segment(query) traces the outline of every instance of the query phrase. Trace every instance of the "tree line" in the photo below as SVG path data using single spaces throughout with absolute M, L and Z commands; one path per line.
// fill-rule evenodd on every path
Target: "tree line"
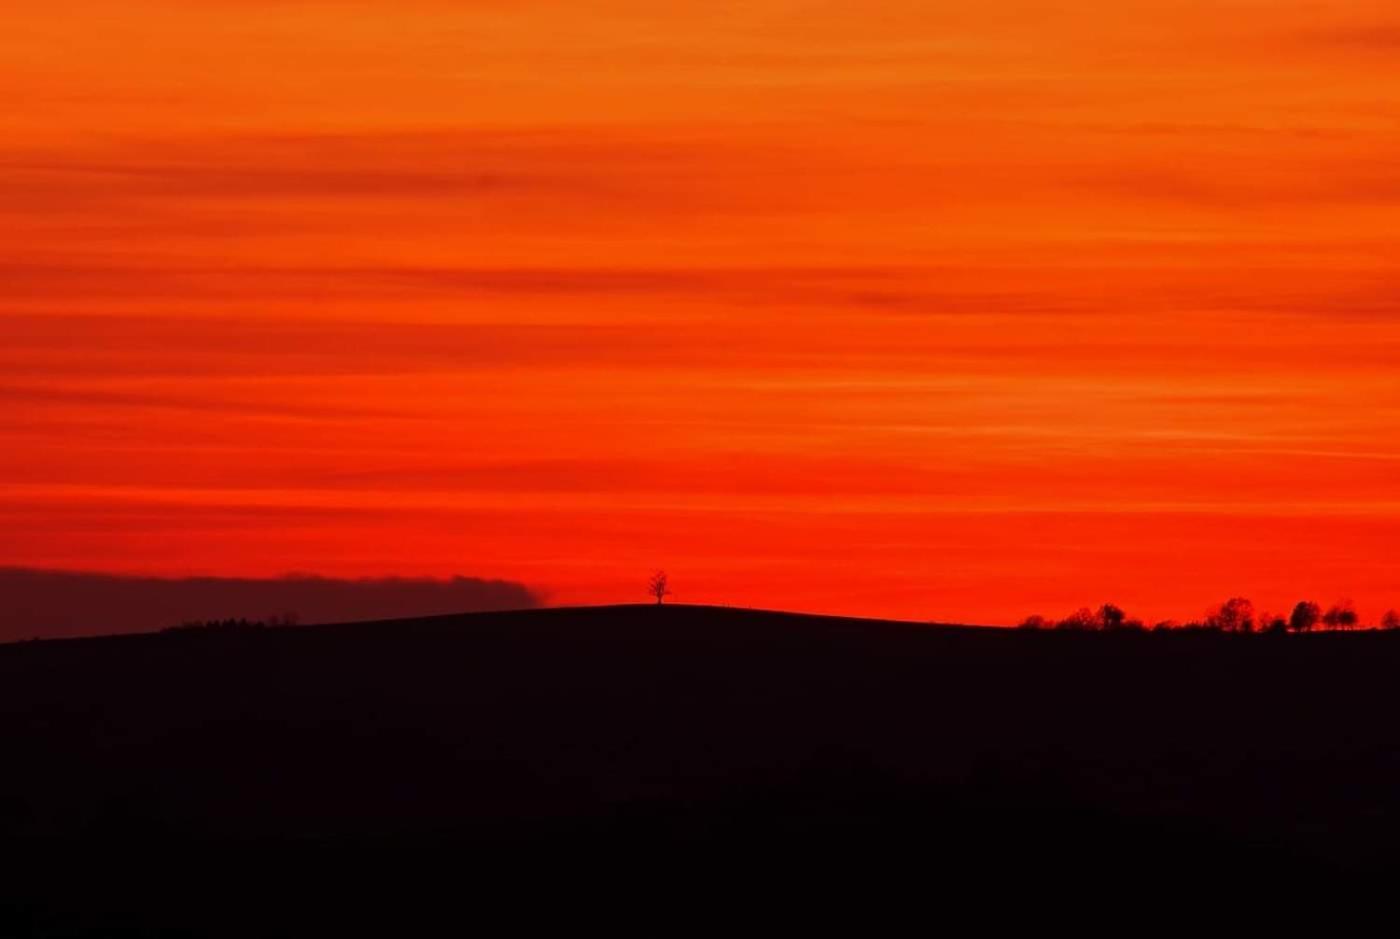
M 295 626 L 299 625 L 300 619 L 297 613 L 287 613 L 280 615 L 276 615 L 260 620 L 250 620 L 246 618 L 195 620 L 186 621 L 181 624 L 164 628 L 160 632 L 167 633 L 198 631 L 242 631 Z
M 1186 622 L 1167 620 L 1150 625 L 1139 619 L 1129 617 L 1121 607 L 1108 602 L 1095 609 L 1084 607 L 1057 621 L 1041 615 L 1029 616 L 1018 625 L 1021 629 L 1038 630 L 1166 632 L 1170 631 L 1206 631 L 1236 633 L 1265 633 L 1310 632 L 1318 629 L 1333 630 L 1350 630 L 1362 628 L 1359 615 L 1350 601 L 1341 601 L 1324 610 L 1317 602 L 1299 601 L 1287 616 L 1267 612 L 1257 613 L 1253 603 L 1245 597 L 1234 597 L 1210 609 L 1203 618 Z M 1374 628 L 1389 630 L 1400 629 L 1400 611 L 1392 609 L 1382 615 Z

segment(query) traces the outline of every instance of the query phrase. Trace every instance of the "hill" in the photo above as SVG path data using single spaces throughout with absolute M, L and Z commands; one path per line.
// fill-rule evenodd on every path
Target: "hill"
M 799 857 L 918 852 L 926 865 L 1014 874 L 1052 870 L 1070 855 L 1122 873 L 1359 872 L 1388 868 L 1400 821 L 1400 736 L 1392 690 L 1400 661 L 1400 633 L 1269 636 L 1047 633 L 855 620 L 703 607 L 643 606 L 522 611 L 316 627 L 190 632 L 0 645 L 0 734 L 7 756 L 0 778 L 0 833 L 8 844 L 185 845 L 296 839 L 301 844 L 431 840 L 482 854 L 641 846 L 654 857 L 746 849 Z

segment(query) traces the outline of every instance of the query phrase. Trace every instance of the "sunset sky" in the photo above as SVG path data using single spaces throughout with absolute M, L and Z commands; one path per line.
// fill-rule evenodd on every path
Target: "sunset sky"
M 651 569 L 669 570 L 677 600 L 997 624 L 1111 600 L 1146 618 L 1191 618 L 1235 593 L 1277 611 L 1300 599 L 1354 599 L 1366 622 L 1400 602 L 1400 18 L 1395 0 L 985 0 L 566 2 L 562 0 L 10 0 L 0 25 L 0 566 L 173 575 L 469 576 L 523 581 L 555 603 L 641 602 Z

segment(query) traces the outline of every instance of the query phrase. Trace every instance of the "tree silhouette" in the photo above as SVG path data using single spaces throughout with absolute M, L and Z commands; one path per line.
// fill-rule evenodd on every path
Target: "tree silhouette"
M 1255 625 L 1253 603 L 1244 597 L 1235 597 L 1226 601 L 1208 619 L 1209 625 L 1227 632 L 1252 633 Z
M 655 598 L 658 605 L 662 604 L 666 596 L 670 594 L 668 587 L 668 577 L 665 571 L 657 571 L 650 580 L 648 586 L 648 593 Z
M 1277 635 L 1288 631 L 1307 632 L 1322 624 L 1333 630 L 1350 630 L 1358 628 L 1360 619 L 1350 599 L 1340 601 L 1324 611 L 1315 601 L 1298 601 L 1287 618 L 1270 613 L 1256 614 L 1254 604 L 1246 597 L 1233 597 L 1208 612 L 1205 619 L 1183 623 L 1171 620 L 1160 621 L 1150 626 L 1152 632 L 1182 631 L 1186 632 L 1217 631 L 1236 633 L 1260 632 Z M 1083 607 L 1057 621 L 1038 615 L 1029 616 L 1018 625 L 1024 630 L 1054 629 L 1072 631 L 1146 631 L 1150 627 L 1139 619 L 1129 619 L 1122 608 L 1112 603 L 1105 603 L 1096 610 Z M 1382 615 L 1377 626 L 1381 629 L 1400 630 L 1400 610 L 1392 609 Z
M 1099 620 L 1089 608 L 1083 607 L 1058 622 L 1056 628 L 1062 630 L 1084 631 L 1097 629 L 1099 625 Z
M 1100 628 L 1107 630 L 1117 630 L 1123 628 L 1126 619 L 1126 615 L 1123 609 L 1111 603 L 1105 603 L 1099 609 L 1096 615 Z
M 1355 627 L 1358 620 L 1358 616 L 1350 601 L 1343 601 L 1330 607 L 1322 617 L 1323 623 L 1330 629 L 1351 629 Z
M 1296 632 L 1310 631 L 1315 627 L 1321 618 L 1321 608 L 1317 603 L 1309 601 L 1300 601 L 1295 605 L 1289 620 L 1289 628 Z

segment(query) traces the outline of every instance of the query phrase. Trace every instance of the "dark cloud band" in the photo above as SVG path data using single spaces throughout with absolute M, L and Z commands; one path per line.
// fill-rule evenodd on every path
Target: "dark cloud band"
M 0 641 L 149 631 L 193 620 L 235 618 L 262 619 L 294 613 L 301 623 L 319 623 L 536 607 L 541 603 L 539 593 L 516 582 L 460 577 L 447 579 L 407 578 L 336 579 L 302 574 L 269 579 L 199 577 L 174 579 L 0 567 Z

